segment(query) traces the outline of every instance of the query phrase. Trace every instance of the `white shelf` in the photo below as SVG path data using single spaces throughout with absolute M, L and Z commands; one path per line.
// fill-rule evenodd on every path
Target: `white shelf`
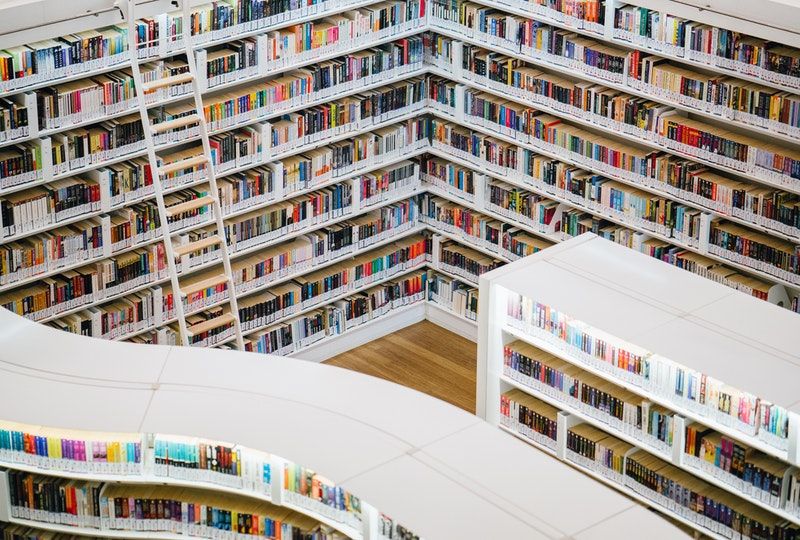
M 800 283 L 794 283 L 783 279 L 772 274 L 718 255 L 690 245 L 675 238 L 662 235 L 653 231 L 625 223 L 625 227 L 633 228 L 650 236 L 662 239 L 671 244 L 715 260 L 758 277 L 769 282 L 778 283 L 792 289 L 800 289 Z M 580 163 L 546 150 L 526 141 L 521 141 L 516 138 L 482 126 L 465 119 L 459 124 L 490 136 L 530 150 L 536 153 L 551 157 L 569 163 L 574 164 L 578 167 L 592 169 Z M 431 111 L 431 113 L 444 119 L 449 120 L 445 115 L 441 115 L 436 111 Z M 603 214 L 606 219 L 612 220 L 616 219 Z M 570 203 L 573 207 L 575 203 Z
M 572 69 L 560 64 L 520 52 L 507 46 L 497 45 L 482 36 L 493 37 L 453 21 L 429 15 L 429 25 L 431 30 L 449 37 L 475 45 L 555 71 L 572 78 L 577 78 L 640 97 L 648 99 L 718 122 L 724 122 L 757 137 L 766 137 L 777 138 L 787 143 L 797 143 L 797 137 L 773 131 L 751 124 L 732 120 L 723 116 L 673 101 L 657 94 L 643 91 L 623 82 L 615 82 L 605 78 L 594 76 L 581 69 Z M 512 13 L 516 11 L 500 3 L 496 4 L 488 0 L 480 2 L 488 7 L 494 7 L 501 11 Z M 632 47 L 629 43 L 614 39 L 614 45 Z M 731 168 L 732 173 L 741 176 L 748 176 L 744 173 Z M 599 43 L 605 42 L 595 34 L 591 36 Z M 738 77 L 734 72 L 726 72 L 727 76 Z M 714 167 L 729 170 L 722 165 L 714 165 Z M 788 90 L 797 94 L 798 88 Z M 535 18 L 528 13 L 522 16 Z M 753 178 L 759 181 L 767 182 L 769 181 Z M 627 79 L 623 73 L 623 81 Z M 542 55 L 548 54 L 543 50 Z M 658 56 L 665 56 L 659 52 Z
M 786 453 L 779 450 L 752 436 L 714 421 L 660 396 L 612 375 L 608 372 L 598 369 L 579 360 L 565 353 L 565 351 L 545 341 L 530 336 L 519 330 L 507 326 L 503 328 L 503 332 L 578 366 L 582 369 L 611 382 L 646 399 L 668 408 L 685 417 L 691 418 L 744 443 L 753 448 L 783 460 L 788 460 Z M 607 427 L 603 429 L 612 429 Z
M 741 224 L 751 229 L 787 240 L 800 242 L 800 229 L 794 234 L 789 234 L 715 209 L 707 205 L 681 197 L 680 192 L 674 193 L 643 181 L 634 181 L 622 175 L 600 169 L 584 163 L 580 163 L 565 156 L 557 156 L 563 161 L 580 167 L 625 184 L 709 213 L 729 221 Z M 516 95 L 511 95 L 509 99 L 528 105 L 532 105 L 538 109 L 575 122 L 581 127 L 587 123 L 591 129 L 596 129 L 635 144 L 642 144 L 651 148 L 687 158 L 696 161 L 703 160 L 683 152 L 659 144 L 646 138 L 639 137 L 594 122 L 589 118 L 577 117 L 553 107 L 543 104 L 537 100 L 528 101 L 524 98 Z M 463 78 L 461 83 L 477 91 L 489 93 L 505 100 L 510 96 L 493 87 L 488 80 L 484 86 L 479 81 Z M 430 71 L 444 77 L 444 71 L 429 67 Z M 650 235 L 656 232 L 648 229 L 642 229 Z M 781 189 L 789 189 L 781 184 L 774 187 Z M 545 150 L 538 150 L 543 154 L 553 154 Z M 654 184 L 659 184 L 654 178 L 649 180 Z M 718 166 L 714 164 L 706 163 L 713 168 Z M 541 101 L 549 101 L 542 97 Z M 608 210 L 613 213 L 613 209 Z
M 697 468 L 684 459 L 685 418 L 695 420 L 735 440 L 785 462 L 787 469 L 798 462 L 798 421 L 790 412 L 788 451 L 775 446 L 758 436 L 749 434 L 698 409 L 694 410 L 670 397 L 636 384 L 633 377 L 625 378 L 611 367 L 591 364 L 560 339 L 542 331 L 521 329 L 506 322 L 506 295 L 521 295 L 559 311 L 590 327 L 589 332 L 628 349 L 650 351 L 659 358 L 665 358 L 786 408 L 796 400 L 793 382 L 800 374 L 800 360 L 790 347 L 800 323 L 791 312 L 737 294 L 723 286 L 661 263 L 588 233 L 481 276 L 479 333 L 486 341 L 479 341 L 478 410 L 493 425 L 501 425 L 499 413 L 500 395 L 509 388 L 517 388 L 560 409 L 568 416 L 596 427 L 751 504 L 793 524 L 800 524 L 800 515 L 764 502 Z M 563 400 L 509 377 L 504 371 L 503 346 L 519 339 L 632 393 L 675 412 L 671 450 L 665 451 L 606 423 Z M 723 531 L 651 500 L 627 486 L 570 461 L 573 466 L 707 535 L 717 538 L 725 537 Z M 747 326 L 751 319 L 755 325 L 746 346 L 735 332 L 737 324 Z M 566 445 L 567 424 L 559 426 L 559 445 Z M 708 309 L 716 305 L 721 307 L 731 299 L 737 301 L 736 309 Z M 766 335 L 756 333 L 761 325 L 773 327 Z M 728 321 L 736 319 L 735 328 L 728 328 Z M 560 459 L 567 455 L 559 450 Z

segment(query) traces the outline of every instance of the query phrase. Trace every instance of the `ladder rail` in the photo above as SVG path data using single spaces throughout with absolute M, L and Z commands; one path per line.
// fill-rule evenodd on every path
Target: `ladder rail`
M 225 230 L 214 164 L 212 158 L 211 150 L 200 86 L 198 82 L 196 58 L 191 41 L 191 19 L 190 4 L 188 0 L 182 0 L 183 39 L 189 70 L 193 80 L 193 89 L 195 109 L 199 117 L 198 125 L 204 153 L 208 159 L 206 167 L 208 181 L 213 201 L 212 206 L 218 234 L 222 239 L 220 251 L 221 250 L 224 272 L 228 279 L 228 302 L 233 316 L 237 347 L 240 350 L 244 350 L 243 336 L 239 314 L 238 303 L 235 292 L 235 286 L 228 248 L 228 241 Z
M 188 332 L 183 300 L 180 294 L 180 287 L 171 236 L 165 204 L 160 172 L 155 147 L 154 139 L 151 131 L 147 105 L 141 77 L 136 40 L 136 32 L 134 11 L 136 0 L 128 0 L 127 6 L 128 32 L 128 43 L 131 62 L 131 71 L 133 76 L 137 99 L 137 103 L 143 128 L 148 158 L 153 178 L 154 191 L 156 198 L 162 239 L 167 259 L 168 270 L 173 291 L 173 303 L 180 330 L 182 345 L 188 346 Z

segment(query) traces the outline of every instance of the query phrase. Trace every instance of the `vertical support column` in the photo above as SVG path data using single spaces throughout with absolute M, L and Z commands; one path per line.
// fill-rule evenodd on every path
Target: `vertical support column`
M 434 269 L 440 269 L 439 257 L 441 248 L 441 236 L 437 234 L 432 235 L 432 250 L 431 257 L 432 259 L 431 264 Z
M 32 138 L 37 137 L 39 133 L 39 127 L 38 104 L 36 94 L 35 92 L 26 92 L 23 98 L 25 107 L 27 112 L 28 122 L 28 136 Z
M 269 163 L 267 165 L 273 173 L 273 195 L 269 198 L 272 200 L 279 200 L 283 198 L 284 194 L 284 169 L 281 161 Z M 265 144 L 269 144 L 268 140 Z
M 699 249 L 704 253 L 708 253 L 710 233 L 710 224 L 713 216 L 709 213 L 705 212 L 700 215 L 699 245 Z
M 201 92 L 207 91 L 209 87 L 208 74 L 208 67 L 207 62 L 208 54 L 206 49 L 200 49 L 195 52 L 195 58 L 197 70 L 197 81 L 196 81 L 198 88 Z
M 458 84 L 460 85 L 456 85 L 455 92 L 455 105 L 456 109 L 455 114 L 455 118 L 456 122 L 461 123 L 464 121 L 465 115 L 465 109 L 466 103 L 465 96 L 465 92 L 466 86 Z
M 54 170 L 52 150 L 52 141 L 50 137 L 39 138 L 40 151 L 42 160 L 42 171 L 43 179 L 48 180 L 52 180 L 54 175 Z
M 10 495 L 7 474 L 5 471 L 0 471 L 0 521 L 9 522 L 11 517 Z
M 282 506 L 284 502 L 283 497 L 283 482 L 285 462 L 283 459 L 277 456 L 270 454 L 270 461 L 271 499 L 274 504 Z
M 788 439 L 788 445 L 787 458 L 790 463 L 800 466 L 800 415 L 793 412 L 789 412 Z
M 681 468 L 683 461 L 686 420 L 682 416 L 674 415 L 673 418 L 673 427 L 672 460 L 673 464 Z
M 104 258 L 110 257 L 112 253 L 112 249 L 111 224 L 111 219 L 109 215 L 101 216 L 101 232 L 102 236 L 103 256 Z
M 462 76 L 463 64 L 463 42 L 454 40 L 450 43 L 452 44 L 451 59 L 452 64 L 451 67 L 451 71 L 454 77 L 459 78 Z
M 380 534 L 379 521 L 380 517 L 377 509 L 370 505 L 362 501 L 362 509 L 361 513 L 362 519 L 362 535 L 364 540 L 379 540 L 379 532 Z
M 503 357 L 502 352 L 504 347 L 502 329 L 505 318 L 505 307 L 507 303 L 507 294 L 505 290 L 492 284 L 491 279 L 484 274 L 479 279 L 478 333 L 476 401 L 476 414 L 480 417 L 494 425 L 499 425 L 500 378 L 502 374 Z
M 604 23 L 604 39 L 610 41 L 613 37 L 615 10 L 617 6 L 617 0 L 606 0 L 605 6 Z
M 352 188 L 352 212 L 357 213 L 361 209 L 362 201 L 361 185 L 360 176 L 356 176 L 350 180 Z
M 557 414 L 557 457 L 562 460 L 566 460 L 567 442 L 567 433 L 570 428 L 582 422 L 579 418 L 567 412 L 559 411 Z
M 477 209 L 481 211 L 485 211 L 485 206 L 487 198 L 486 190 L 488 189 L 488 177 L 482 174 L 475 173 L 473 178 L 475 194 L 474 198 Z

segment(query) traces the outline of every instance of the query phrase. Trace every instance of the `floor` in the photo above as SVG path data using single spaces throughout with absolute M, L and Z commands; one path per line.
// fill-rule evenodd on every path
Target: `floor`
M 448 402 L 470 412 L 475 413 L 476 359 L 476 344 L 427 321 L 410 326 L 330 359 L 326 363 L 382 378 L 410 387 Z

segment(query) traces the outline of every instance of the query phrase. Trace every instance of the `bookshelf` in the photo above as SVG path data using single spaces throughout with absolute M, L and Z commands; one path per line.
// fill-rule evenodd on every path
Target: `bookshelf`
M 643 524 L 653 529 L 655 538 L 674 538 L 682 533 L 656 515 L 639 516 L 634 503 L 603 486 L 597 485 L 563 464 L 525 473 L 529 478 L 541 477 L 526 498 L 520 498 L 512 461 L 541 458 L 535 450 L 503 435 L 469 413 L 404 387 L 341 369 L 275 356 L 265 363 L 262 356 L 226 350 L 149 346 L 143 358 L 143 346 L 73 336 L 3 312 L 4 350 L 0 363 L 0 408 L 22 424 L 0 421 L 0 521 L 9 525 L 88 537 L 184 538 L 208 536 L 202 522 L 145 522 L 139 530 L 130 529 L 127 517 L 67 511 L 50 516 L 10 509 L 9 480 L 34 475 L 36 482 L 98 487 L 100 501 L 134 497 L 145 499 L 161 492 L 165 499 L 214 503 L 220 508 L 273 516 L 311 529 L 320 523 L 328 538 L 392 538 L 401 529 L 428 539 L 453 534 L 461 538 L 484 538 L 489 534 L 518 534 L 528 538 L 559 538 L 568 533 L 601 526 L 610 516 L 618 516 L 620 531 L 631 531 Z M 565 509 L 577 492 L 590 508 L 577 523 L 568 514 L 541 508 L 543 500 Z M 326 488 L 311 498 L 300 480 L 320 471 L 331 476 L 313 478 Z M 65 406 L 51 407 L 42 400 L 20 400 L 20 395 L 42 392 Z M 456 461 L 446 462 L 454 444 L 470 449 Z M 423 479 L 434 484 L 422 497 L 411 497 Z M 497 508 L 498 493 L 518 502 L 507 509 Z M 14 347 L 24 338 L 35 339 L 30 348 Z M 177 408 L 194 410 L 192 415 L 168 414 Z M 248 415 L 231 415 L 230 410 L 248 410 Z M 109 354 L 120 360 L 113 365 L 105 360 Z M 252 430 L 253 422 L 270 429 Z M 470 459 L 478 466 L 463 470 Z M 477 491 L 464 483 L 485 486 Z M 569 483 L 576 491 L 558 488 Z M 505 474 L 495 474 L 505 462 Z
M 751 526 L 794 530 L 799 526 L 794 479 L 799 461 L 796 393 L 789 382 L 797 375 L 797 358 L 790 340 L 799 322 L 787 311 L 740 295 L 723 286 L 664 265 L 591 234 L 584 234 L 480 276 L 478 414 L 499 428 L 710 537 L 729 537 L 735 529 L 722 518 L 697 513 L 696 508 L 646 483 L 645 470 L 707 497 L 706 503 L 748 520 Z
M 407 2 L 386 4 L 359 0 L 269 7 L 242 1 L 224 5 L 216 19 L 205 5 L 191 5 L 194 26 L 187 50 L 179 13 L 164 5 L 138 6 L 132 43 L 116 19 L 90 37 L 107 48 L 87 57 L 67 59 L 58 69 L 43 61 L 20 76 L 8 66 L 26 66 L 32 50 L 49 62 L 59 54 L 53 42 L 20 45 L 12 27 L 1 38 L 0 162 L 0 204 L 0 294 L 2 305 L 48 325 L 111 339 L 167 343 L 180 342 L 186 316 L 200 330 L 197 345 L 232 347 L 231 330 L 247 316 L 254 350 L 275 330 L 302 326 L 309 358 L 359 335 L 377 337 L 387 328 L 425 316 L 473 338 L 474 309 L 465 316 L 462 300 L 478 279 L 441 259 L 490 257 L 483 270 L 589 231 L 767 301 L 800 311 L 796 247 L 800 239 L 800 189 L 791 167 L 800 135 L 796 33 L 785 26 L 785 5 L 768 14 L 750 14 L 745 6 L 722 14 L 671 2 L 588 2 L 583 12 L 545 1 Z M 284 306 L 254 323 L 243 309 L 221 309 L 229 301 L 260 311 L 257 295 L 281 293 L 307 273 L 383 249 L 386 239 L 373 235 L 292 266 L 220 287 L 203 287 L 220 274 L 226 249 L 234 275 L 262 256 L 262 266 L 282 253 L 293 258 L 307 238 L 342 234 L 350 222 L 388 214 L 405 199 L 418 209 L 387 237 L 413 232 L 433 236 L 427 268 L 432 276 L 456 278 L 457 303 L 427 291 L 420 306 L 359 321 L 347 338 L 335 328 L 336 304 L 365 291 L 342 291 L 299 314 Z M 165 77 L 184 77 L 193 55 L 210 138 L 213 175 L 219 182 L 221 229 L 195 201 L 211 195 L 198 127 L 171 129 L 154 137 L 164 195 L 175 216 L 168 228 L 175 230 L 176 272 L 170 272 L 144 142 L 134 137 L 88 150 L 89 139 L 137 129 L 132 62 L 140 66 L 152 121 L 168 126 L 194 111 L 189 83 L 160 87 Z M 337 208 L 298 222 L 281 222 L 280 211 L 306 197 L 327 197 L 331 191 Z M 420 177 L 399 190 L 373 191 L 379 170 L 392 176 L 406 159 L 417 165 Z M 533 45 L 533 29 L 539 37 L 558 39 L 587 54 L 608 49 L 608 66 Z M 65 32 L 63 22 L 35 31 L 63 44 L 89 40 L 83 17 Z M 173 297 L 172 273 L 198 290 L 180 309 Z M 696 132 L 725 141 L 725 149 L 699 148 L 683 135 Z M 451 164 L 474 180 L 468 191 L 450 182 Z M 518 124 L 501 124 L 495 106 L 502 102 Z M 304 334 L 327 317 L 325 339 Z M 80 193 L 80 204 L 59 202 L 66 191 Z M 280 350 L 302 357 L 294 339 Z M 711 39 L 733 46 L 709 53 Z M 519 213 L 514 205 L 523 200 L 536 208 Z M 675 90 L 673 76 L 677 72 L 687 84 Z M 593 142 L 591 153 L 568 146 Z M 452 240 L 458 253 L 440 246 Z M 603 152 L 621 159 L 595 159 Z M 135 263 L 147 269 L 132 276 Z M 450 204 L 447 216 L 434 214 Z

